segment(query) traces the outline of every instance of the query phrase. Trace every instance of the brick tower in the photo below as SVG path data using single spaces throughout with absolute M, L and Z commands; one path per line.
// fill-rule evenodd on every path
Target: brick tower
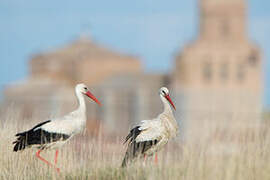
M 200 0 L 200 20 L 198 36 L 195 41 L 185 47 L 177 56 L 175 60 L 175 67 L 173 77 L 173 84 L 177 98 L 178 105 L 180 109 L 178 116 L 182 122 L 184 132 L 186 140 L 191 139 L 204 138 L 208 139 L 212 137 L 214 132 L 218 130 L 222 131 L 227 128 L 235 132 L 244 129 L 257 126 L 260 118 L 262 107 L 261 97 L 262 95 L 262 60 L 260 50 L 248 39 L 246 27 L 247 23 L 246 16 L 246 2 L 243 0 Z

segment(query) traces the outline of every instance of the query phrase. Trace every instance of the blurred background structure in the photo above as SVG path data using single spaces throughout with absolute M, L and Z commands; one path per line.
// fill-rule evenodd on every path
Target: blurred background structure
M 176 58 L 173 79 L 173 88 L 177 94 L 177 102 L 181 103 L 182 111 L 178 112 L 184 116 L 183 126 L 185 131 L 187 131 L 186 137 L 191 137 L 195 140 L 202 137 L 202 134 L 209 135 L 204 138 L 209 138 L 218 136 L 218 134 L 213 135 L 217 130 L 219 133 L 231 131 L 236 134 L 242 131 L 249 130 L 259 125 L 261 119 L 262 107 L 262 87 L 263 83 L 262 72 L 262 57 L 260 49 L 248 38 L 247 31 L 247 24 L 246 9 L 247 5 L 244 0 L 231 0 L 227 1 L 215 0 L 202 0 L 200 3 L 200 20 L 199 33 L 197 39 L 183 49 Z
M 24 120 L 33 116 L 39 116 L 41 120 L 48 117 L 63 114 L 75 108 L 74 85 L 80 82 L 86 83 L 103 104 L 102 109 L 92 102 L 88 102 L 88 132 L 92 133 L 101 129 L 111 134 L 122 134 L 127 132 L 129 128 L 144 119 L 154 118 L 162 109 L 162 105 L 158 96 L 159 87 L 166 86 L 172 91 L 172 97 L 177 109 L 176 117 L 181 127 L 181 136 L 186 141 L 198 140 L 198 138 L 207 139 L 218 136 L 222 139 L 222 133 L 224 129 L 230 129 L 235 136 L 260 125 L 262 121 L 263 99 L 263 70 L 262 51 L 249 38 L 247 30 L 247 2 L 243 0 L 199 0 L 199 24 L 197 38 L 183 48 L 178 49 L 173 61 L 173 67 L 171 73 L 155 72 L 146 72 L 139 56 L 130 55 L 107 47 L 92 39 L 91 35 L 83 35 L 62 47 L 33 54 L 29 62 L 29 75 L 26 80 L 8 85 L 4 90 L 4 95 L 2 107 L 12 107 L 16 111 L 21 111 Z

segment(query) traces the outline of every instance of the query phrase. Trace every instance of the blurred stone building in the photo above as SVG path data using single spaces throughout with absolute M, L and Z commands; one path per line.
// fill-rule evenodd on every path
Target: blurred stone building
M 242 129 L 251 128 L 258 125 L 262 109 L 262 60 L 261 53 L 257 46 L 250 41 L 247 34 L 247 27 L 246 2 L 243 0 L 200 0 L 200 17 L 199 34 L 195 41 L 187 45 L 179 54 L 176 58 L 173 79 L 173 88 L 177 93 L 177 102 L 181 103 L 182 110 L 177 112 L 186 120 L 183 123 L 186 138 L 192 137 L 195 140 L 202 137 L 202 134 L 209 134 L 205 138 L 213 137 L 213 133 L 218 130 L 220 134 L 224 129 L 229 129 L 238 133 Z
M 168 86 L 172 91 L 172 95 L 177 107 L 176 116 L 181 126 L 181 133 L 185 139 L 191 139 L 195 140 L 204 134 L 212 136 L 219 127 L 234 128 L 238 130 L 245 124 L 251 127 L 257 124 L 262 110 L 262 60 L 260 50 L 247 37 L 246 2 L 243 0 L 200 0 L 200 19 L 199 34 L 195 41 L 186 46 L 176 57 L 173 73 L 169 75 L 159 74 L 148 74 L 144 73 L 138 58 L 121 54 L 99 45 L 86 38 L 81 38 L 64 47 L 51 52 L 45 52 L 33 56 L 30 62 L 30 76 L 26 81 L 12 85 L 5 91 L 5 103 L 11 102 L 21 109 L 25 117 L 32 117 L 35 113 L 41 118 L 62 114 L 75 108 L 74 84 L 81 82 L 86 83 L 103 104 L 102 109 L 88 100 L 88 128 L 90 132 L 100 125 L 109 132 L 126 133 L 128 128 L 143 119 L 154 118 L 162 109 L 162 105 L 158 96 L 158 89 L 163 86 Z
M 30 70 L 30 76 L 23 82 L 11 84 L 5 91 L 5 106 L 8 107 L 11 105 L 22 113 L 23 119 L 32 119 L 32 117 L 38 117 L 38 121 L 44 119 L 61 115 L 73 110 L 76 106 L 76 100 L 74 90 L 75 85 L 82 82 L 89 86 L 93 94 L 103 103 L 102 109 L 87 98 L 88 114 L 88 131 L 92 132 L 98 129 L 100 125 L 108 132 L 115 132 L 119 133 L 126 132 L 130 125 L 137 123 L 139 119 L 144 118 L 155 117 L 156 113 L 162 108 L 157 95 L 160 86 L 168 84 L 166 75 L 152 74 L 147 74 L 143 73 L 140 61 L 137 57 L 122 54 L 100 45 L 86 37 L 82 37 L 61 48 L 49 52 L 45 52 L 34 55 L 31 59 L 29 64 Z M 117 129 L 120 126 L 124 128 Z

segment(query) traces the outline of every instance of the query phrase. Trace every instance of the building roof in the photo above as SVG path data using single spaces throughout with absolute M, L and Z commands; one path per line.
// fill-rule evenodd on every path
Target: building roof
M 154 87 L 158 86 L 158 88 L 163 84 L 164 86 L 168 84 L 165 83 L 167 83 L 168 75 L 162 74 L 153 74 L 137 73 L 132 73 L 128 74 L 127 73 L 123 74 L 119 74 L 108 78 L 98 85 L 96 86 L 99 88 L 127 88 L 150 87 Z
M 77 59 L 75 60 L 84 59 L 84 57 L 86 57 L 91 60 L 91 57 L 95 58 L 99 58 L 100 57 L 103 59 L 117 59 L 130 58 L 134 57 L 135 59 L 135 56 L 128 55 L 116 52 L 112 50 L 111 49 L 92 41 L 90 38 L 84 36 L 75 40 L 69 44 L 63 47 L 53 51 L 36 54 L 33 59 L 39 58 L 46 59 L 52 59 L 56 58 L 59 60 L 72 60 Z

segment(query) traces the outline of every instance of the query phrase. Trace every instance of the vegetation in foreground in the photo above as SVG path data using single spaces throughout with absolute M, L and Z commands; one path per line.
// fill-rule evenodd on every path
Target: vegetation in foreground
M 168 144 L 166 149 L 159 153 L 159 163 L 156 165 L 150 157 L 145 164 L 141 162 L 137 162 L 133 165 L 125 169 L 120 168 L 121 162 L 126 148 L 122 145 L 122 138 L 111 141 L 100 135 L 99 137 L 93 138 L 82 136 L 78 136 L 62 147 L 59 154 L 58 166 L 61 168 L 60 174 L 39 160 L 35 156 L 35 151 L 30 149 L 18 153 L 12 152 L 12 143 L 14 139 L 14 134 L 21 130 L 31 127 L 35 123 L 23 124 L 16 114 L 10 114 L 4 118 L 0 119 L 0 125 L 1 129 L 0 138 L 0 179 L 6 180 L 10 179 L 14 180 L 19 179 L 97 179 L 164 179 L 176 179 L 195 180 L 199 179 L 216 180 L 220 179 L 225 180 L 238 179 L 236 180 L 263 179 L 270 179 L 270 135 L 268 128 L 264 127 L 249 134 L 244 134 L 243 136 L 253 138 L 243 138 L 237 144 L 237 150 L 232 152 L 219 149 L 216 141 L 206 142 L 198 142 L 195 144 L 185 144 L 175 141 Z M 54 151 L 43 151 L 42 156 L 53 162 Z M 226 148 L 230 150 L 230 146 L 235 146 L 235 142 L 225 144 Z

